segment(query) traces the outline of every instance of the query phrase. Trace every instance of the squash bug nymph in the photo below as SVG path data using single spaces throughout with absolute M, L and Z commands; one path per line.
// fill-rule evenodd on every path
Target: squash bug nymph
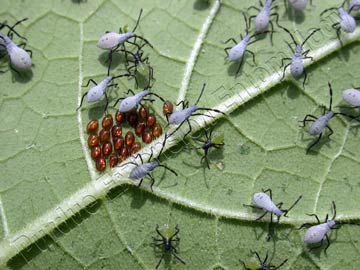
M 333 130 L 328 126 L 328 122 L 336 115 L 342 115 L 350 118 L 350 119 L 359 121 L 357 117 L 349 115 L 344 113 L 338 112 L 333 112 L 332 109 L 332 89 L 331 84 L 332 83 L 328 82 L 330 97 L 329 107 L 327 112 L 326 113 L 326 108 L 324 106 L 324 111 L 322 116 L 318 118 L 316 116 L 309 114 L 306 115 L 302 121 L 298 121 L 303 124 L 299 126 L 301 127 L 305 127 L 306 122 L 313 122 L 309 129 L 309 134 L 313 136 L 318 136 L 318 137 L 307 149 L 306 153 L 310 153 L 308 152 L 319 142 L 321 138 L 325 128 L 327 128 L 330 132 L 327 137 L 329 138 L 333 134 Z
M 5 27 L 9 29 L 7 36 L 0 31 L 0 47 L 4 48 L 7 52 L 10 58 L 10 68 L 19 74 L 17 69 L 24 70 L 29 69 L 32 65 L 32 51 L 30 50 L 24 49 L 26 43 L 22 43 L 17 46 L 12 40 L 14 34 L 22 39 L 27 40 L 23 37 L 14 30 L 15 27 L 22 22 L 27 20 L 29 18 L 25 18 L 15 23 L 13 26 L 10 26 L 5 23 L 0 23 L 0 30 Z
M 325 254 L 330 245 L 330 241 L 327 233 L 332 229 L 336 229 L 340 227 L 334 227 L 337 225 L 349 224 L 352 225 L 360 225 L 360 223 L 349 222 L 345 221 L 335 221 L 336 215 L 336 205 L 334 201 L 332 201 L 333 213 L 334 213 L 332 218 L 328 220 L 328 214 L 326 215 L 324 223 L 321 223 L 317 215 L 315 214 L 307 214 L 308 216 L 312 216 L 316 218 L 318 224 L 310 223 L 305 223 L 301 225 L 298 229 L 305 227 L 309 227 L 306 232 L 304 238 L 304 242 L 308 244 L 314 244 L 320 242 L 320 245 L 310 248 L 310 251 L 322 247 L 323 243 L 325 237 L 327 244 L 324 251 Z
M 127 94 L 131 93 L 134 95 L 129 97 L 123 98 L 118 98 L 115 103 L 114 106 L 115 107 L 117 103 L 121 100 L 118 110 L 120 112 L 127 112 L 133 109 L 138 107 L 139 103 L 141 105 L 141 101 L 146 100 L 152 102 L 155 100 L 151 99 L 145 99 L 145 97 L 151 95 L 155 96 L 161 100 L 162 102 L 166 102 L 165 101 L 162 97 L 155 93 L 149 91 L 152 87 L 150 84 L 151 79 L 151 75 L 149 73 L 149 82 L 147 88 L 142 91 L 136 94 L 130 89 L 128 90 Z
M 307 73 L 304 67 L 303 63 L 303 59 L 309 59 L 313 60 L 313 58 L 307 55 L 310 51 L 311 50 L 307 50 L 303 52 L 303 48 L 304 44 L 308 41 L 310 37 L 318 31 L 321 29 L 319 28 L 318 28 L 312 31 L 305 39 L 301 44 L 298 44 L 294 37 L 290 31 L 284 27 L 278 24 L 278 26 L 289 34 L 292 40 L 295 45 L 295 51 L 292 46 L 288 43 L 289 46 L 293 52 L 293 57 L 291 58 L 282 58 L 281 63 L 281 68 L 284 67 L 282 79 L 284 79 L 285 75 L 286 68 L 290 65 L 290 71 L 291 75 L 295 78 L 297 78 L 304 74 L 303 87 L 305 87 L 305 83 L 307 78 Z M 292 61 L 288 64 L 284 66 L 284 62 L 284 61 L 288 60 Z
M 153 237 L 154 243 L 156 247 L 162 248 L 162 254 L 160 259 L 155 268 L 158 269 L 162 260 L 164 259 L 165 255 L 170 253 L 179 261 L 183 264 L 186 265 L 185 261 L 180 258 L 177 254 L 178 252 L 173 243 L 175 242 L 179 242 L 180 238 L 177 236 L 180 230 L 179 229 L 177 224 L 175 228 L 175 229 L 169 227 L 169 225 L 165 224 L 163 229 L 160 231 L 159 229 L 159 225 L 156 226 L 156 230 L 157 234 L 162 238 L 157 238 Z
M 356 88 L 352 88 L 344 90 L 342 93 L 343 98 L 346 102 L 354 107 L 360 107 L 360 92 L 358 87 L 354 87 Z
M 137 166 L 130 172 L 129 178 L 133 180 L 140 180 L 138 186 L 141 186 L 142 182 L 145 177 L 145 176 L 149 176 L 151 180 L 150 188 L 152 192 L 153 190 L 153 186 L 155 182 L 155 180 L 151 174 L 149 173 L 152 171 L 156 168 L 158 167 L 162 167 L 171 172 L 176 176 L 178 175 L 174 170 L 164 165 L 159 163 L 161 162 L 157 159 L 152 160 L 154 161 L 150 161 L 152 158 L 153 154 L 152 147 L 151 149 L 151 153 L 148 162 L 144 163 L 142 156 L 138 153 L 135 157 L 135 159 L 139 158 L 142 164 L 138 164 L 134 162 L 128 162 L 120 166 L 121 167 L 130 164 Z M 169 136 L 165 133 L 165 138 L 162 147 L 158 156 L 160 157 L 164 148 L 166 141 Z
M 124 44 L 122 43 L 128 42 L 134 45 L 136 45 L 136 38 L 138 38 L 142 40 L 151 47 L 153 46 L 146 40 L 146 39 L 141 36 L 135 34 L 135 30 L 137 29 L 143 10 L 144 9 L 141 9 L 136 23 L 132 31 L 130 32 L 123 32 L 123 30 L 120 26 L 119 33 L 111 32 L 107 32 L 102 36 L 99 39 L 97 45 L 99 48 L 108 50 L 112 50 L 115 48 L 117 49 L 119 45 Z M 127 41 L 131 38 L 135 38 L 134 42 L 131 42 Z
M 346 33 L 352 33 L 355 31 L 356 25 L 356 21 L 360 20 L 360 18 L 358 17 L 354 17 L 350 15 L 351 11 L 360 8 L 360 4 L 358 3 L 351 3 L 348 11 L 344 8 L 345 2 L 348 0 L 345 0 L 340 7 L 334 7 L 326 9 L 320 13 L 320 17 L 321 16 L 329 11 L 336 10 L 337 10 L 340 21 L 333 24 L 332 23 L 332 28 L 336 31 L 337 37 L 340 41 L 341 43 L 340 35 L 340 31 L 342 30 Z
M 144 73 L 147 72 L 149 73 L 149 85 L 151 80 L 154 80 L 153 74 L 154 72 L 152 67 L 150 66 L 149 59 L 147 56 L 143 58 L 144 53 L 141 49 L 147 44 L 145 43 L 141 45 L 138 48 L 136 52 L 134 52 L 124 49 L 116 50 L 119 51 L 124 52 L 126 61 L 127 70 L 129 73 L 133 73 L 135 76 L 136 88 L 140 87 L 139 86 L 138 78 L 140 73 L 143 76 Z M 130 67 L 129 63 L 131 63 Z M 131 58 L 129 56 L 130 54 Z
M 125 50 L 124 43 L 126 42 L 130 44 L 134 45 L 140 49 L 142 48 L 135 42 L 137 38 L 142 40 L 148 45 L 152 48 L 153 48 L 149 41 L 142 37 L 134 33 L 137 28 L 143 11 L 143 9 L 141 9 L 136 23 L 135 26 L 131 32 L 123 32 L 122 26 L 121 28 L 120 26 L 119 33 L 113 32 L 109 32 L 107 31 L 104 35 L 99 38 L 97 45 L 97 47 L 102 48 L 100 49 L 110 50 L 109 55 L 109 69 L 110 69 L 112 61 L 112 54 L 122 45 L 124 50 Z M 135 41 L 130 41 L 133 37 Z
M 282 209 L 283 202 L 276 204 L 272 201 L 272 189 L 268 189 L 254 194 L 253 199 L 255 203 L 255 205 L 248 205 L 244 204 L 244 206 L 246 206 L 251 207 L 255 209 L 264 210 L 265 212 L 259 217 L 255 220 L 259 220 L 261 219 L 268 213 L 270 213 L 270 219 L 268 237 L 268 241 L 271 237 L 271 233 L 270 233 L 272 222 L 273 224 L 273 214 L 277 216 L 277 223 L 279 223 L 280 217 L 283 216 L 287 217 L 288 212 L 299 202 L 302 197 L 302 195 L 300 195 L 294 203 L 287 209 Z M 265 193 L 269 192 L 269 195 Z
M 204 154 L 201 159 L 200 163 L 204 163 L 202 162 L 205 161 L 208 169 L 210 169 L 210 163 L 208 157 L 208 153 L 210 148 L 213 147 L 217 149 L 218 149 L 224 146 L 224 134 L 222 133 L 218 135 L 212 136 L 213 130 L 212 128 L 210 132 L 209 135 L 205 129 L 205 141 L 200 139 L 198 139 L 192 138 L 196 141 L 202 143 L 202 146 L 196 147 L 191 147 L 187 149 L 202 149 L 204 150 Z
M 94 102 L 98 100 L 104 95 L 105 95 L 106 103 L 104 112 L 105 111 L 106 111 L 108 104 L 108 97 L 106 92 L 107 88 L 112 86 L 116 86 L 118 84 L 115 84 L 109 85 L 110 82 L 115 79 L 121 77 L 132 77 L 135 75 L 129 74 L 124 74 L 113 77 L 109 76 L 108 76 L 103 79 L 100 83 L 98 83 L 92 79 L 89 79 L 87 83 L 84 87 L 88 87 L 91 81 L 95 86 L 93 87 L 83 94 L 80 104 L 77 109 L 78 110 L 81 108 L 83 101 L 86 95 L 88 103 L 89 102 Z
M 225 116 L 227 115 L 219 110 L 204 107 L 200 107 L 197 105 L 205 89 L 206 84 L 204 82 L 202 89 L 198 98 L 194 105 L 193 105 L 189 107 L 189 102 L 184 100 L 175 105 L 178 106 L 182 103 L 183 108 L 182 110 L 176 111 L 166 114 L 166 117 L 169 125 L 178 125 L 178 126 L 169 136 L 173 134 L 181 127 L 184 122 L 188 123 L 189 128 L 188 132 L 184 135 L 184 139 L 192 130 L 192 128 L 189 120 L 190 116 L 201 115 L 209 117 L 213 117 L 202 113 L 198 113 L 194 114 L 194 112 L 201 110 L 205 110 L 214 112 L 222 114 Z
M 271 27 L 271 32 L 270 30 L 271 35 L 270 39 L 272 44 L 272 35 L 274 31 L 273 23 L 270 21 L 270 17 L 275 17 L 276 23 L 279 19 L 279 14 L 275 12 L 276 13 L 271 13 L 271 9 L 272 10 L 277 8 L 277 6 L 272 6 L 272 4 L 273 0 L 266 0 L 265 4 L 263 5 L 261 1 L 262 0 L 259 0 L 260 5 L 262 8 L 260 9 L 254 6 L 249 7 L 248 10 L 250 9 L 254 9 L 258 11 L 259 12 L 257 15 L 253 15 L 249 17 L 249 27 L 251 27 L 251 18 L 255 18 L 254 22 L 255 24 L 255 31 L 257 34 L 261 34 L 266 33 L 266 28 L 267 30 L 269 23 Z
M 247 46 L 257 41 L 258 40 L 250 41 L 254 37 L 269 31 L 267 31 L 260 33 L 255 34 L 250 36 L 248 33 L 249 31 L 249 27 L 247 21 L 246 15 L 242 12 L 245 21 L 246 29 L 246 35 L 244 38 L 240 33 L 240 42 L 237 42 L 234 38 L 230 38 L 226 41 L 222 43 L 226 44 L 231 41 L 234 42 L 235 46 L 225 48 L 224 50 L 230 62 L 240 60 L 240 62 L 235 74 L 238 75 L 239 72 L 243 63 L 244 57 L 245 52 L 251 53 L 253 62 L 255 65 L 255 54 L 251 51 L 247 49 Z

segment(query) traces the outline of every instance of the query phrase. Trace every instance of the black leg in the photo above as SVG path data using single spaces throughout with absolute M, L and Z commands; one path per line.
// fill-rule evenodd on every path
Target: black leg
M 251 205 L 243 204 L 243 206 L 250 207 L 254 209 L 263 210 L 262 208 L 254 205 Z
M 254 251 L 256 252 L 251 252 L 256 255 L 256 256 L 260 263 L 261 261 L 261 259 L 258 253 L 259 252 Z
M 247 270 L 249 270 L 249 268 L 247 268 L 245 262 L 241 260 L 239 260 L 243 265 L 243 267 Z
M 141 46 L 140 48 L 140 44 L 139 46 L 136 42 L 137 35 L 136 37 L 135 35 L 134 40 L 133 42 L 129 40 L 125 41 L 128 43 L 137 47 L 137 50 L 140 50 Z
M 336 205 L 334 201 L 332 201 L 333 210 L 334 214 L 333 215 L 332 220 L 335 220 L 336 216 Z
M 148 45 L 152 48 L 153 48 L 152 44 L 146 39 L 140 36 L 137 35 L 133 37 L 138 38 L 142 40 Z M 131 43 L 128 39 L 126 42 L 130 43 L 138 47 L 139 49 L 139 45 L 135 43 Z
M 235 45 L 238 43 L 234 38 L 230 38 L 222 43 L 226 44 L 230 41 L 233 41 Z M 230 48 L 231 48 L 231 47 L 230 46 Z
M 131 164 L 135 166 L 138 166 L 138 164 L 134 162 L 125 162 L 127 163 L 123 163 L 118 167 L 121 167 Z
M 226 55 L 224 59 L 227 59 L 225 58 L 229 57 L 228 49 L 229 50 L 233 47 L 228 47 L 224 49 L 224 50 L 226 54 Z
M 298 229 L 299 230 L 307 226 L 310 227 L 315 225 L 311 223 L 305 223 L 301 225 Z
M 157 268 L 161 265 L 160 264 L 164 257 L 165 253 L 163 253 L 157 265 L 156 264 L 156 269 L 159 269 Z
M 186 265 L 185 261 L 184 261 L 175 253 L 173 253 L 174 257 L 178 260 L 183 264 Z M 174 248 L 173 246 L 172 248 Z
M 287 216 L 287 213 L 299 202 L 302 197 L 302 195 L 300 195 L 296 201 L 287 209 L 286 208 L 284 216 Z
M 240 70 L 243 63 L 244 57 L 245 56 L 242 56 L 239 64 L 235 74 L 235 76 L 236 78 Z
M 257 16 L 255 15 L 251 15 L 253 16 L 250 16 L 248 20 L 249 22 L 249 30 L 251 27 L 251 20 Z M 249 7 L 248 10 L 251 8 L 258 9 L 256 10 L 261 11 L 259 9 L 253 6 L 251 7 Z
M 130 89 L 128 89 L 128 91 L 126 93 L 128 96 L 130 92 L 131 94 L 134 95 L 135 95 L 134 91 Z
M 291 62 L 292 58 L 282 58 L 281 63 L 280 69 L 281 68 L 284 66 L 284 61 L 290 60 Z
M 272 200 L 272 191 L 269 187 L 269 189 L 263 190 L 263 193 L 265 193 L 269 192 L 270 199 Z
M 308 214 L 306 215 L 315 217 L 319 225 L 321 223 L 317 215 L 315 214 Z
M 116 82 L 115 84 L 111 84 L 107 86 L 107 88 L 112 87 L 117 87 L 118 85 Z
M 336 34 L 339 41 L 341 45 L 342 47 L 343 45 L 342 41 L 340 37 L 341 27 L 340 28 L 339 23 L 336 23 L 332 25 L 332 28 L 336 30 Z
M 180 231 L 178 227 L 178 223 L 175 227 L 175 234 L 171 237 L 175 237 L 179 232 Z M 176 241 L 180 240 L 178 239 L 180 238 L 176 238 Z
M 188 124 L 189 128 L 188 132 L 184 135 L 184 139 L 190 132 L 191 134 L 192 129 L 191 124 L 189 120 L 190 119 L 186 119 L 186 121 Z
M 112 63 L 112 55 L 114 51 L 111 49 L 108 55 L 108 59 L 107 60 L 109 63 L 107 72 L 107 76 L 111 75 L 110 74 L 110 71 Z
M 303 88 L 305 88 L 305 84 L 307 77 L 307 73 L 305 68 L 303 71 L 304 75 L 303 86 Z
M 307 50 L 302 53 L 303 57 L 303 59 L 309 59 L 313 60 L 313 57 L 311 57 L 307 55 L 310 51 L 310 49 Z
M 326 255 L 327 249 L 328 249 L 330 245 L 330 241 L 328 236 L 326 233 L 325 236 L 327 243 L 326 247 L 325 247 L 324 252 Z
M 30 57 L 32 58 L 33 53 L 32 50 L 26 49 L 24 50 L 29 53 Z
M 310 121 L 315 121 L 313 120 L 307 119 L 310 118 L 310 117 L 315 119 L 316 121 L 317 117 L 313 116 L 314 115 L 307 114 L 302 121 L 298 121 L 304 124 L 303 125 L 298 127 L 305 127 L 305 122 Z
M 29 18 L 25 18 L 17 22 L 12 26 L 10 26 L 6 24 L 2 24 L 1 28 L 5 27 L 9 29 L 8 34 L 7 34 L 10 38 L 10 35 L 12 40 L 12 33 L 16 34 L 19 38 L 26 40 L 27 40 L 26 38 L 17 33 L 14 29 L 14 27 L 15 27 L 22 22 L 28 19 Z
M 124 100 L 126 98 L 118 98 L 113 106 L 114 108 L 120 100 Z
M 263 218 L 268 212 L 266 210 L 266 212 L 261 215 L 261 216 L 254 220 L 256 220 L 257 221 Z
M 282 81 L 284 79 L 285 75 L 286 68 L 292 64 L 290 63 L 286 65 L 285 66 L 283 70 L 283 75 L 281 79 Z
M 164 238 L 164 237 L 159 230 L 159 225 L 156 226 L 156 231 L 162 238 L 163 240 Z
M 143 177 L 141 180 L 140 178 L 140 181 L 138 185 L 136 186 L 140 187 L 143 181 Z
M 135 159 L 140 158 L 141 164 L 144 164 L 142 157 L 140 154 L 138 154 L 133 158 Z
M 152 175 L 148 173 L 147 175 L 150 177 L 151 181 L 150 188 L 153 193 L 153 188 L 152 188 L 155 182 L 155 180 Z
M 272 270 L 274 270 L 278 269 L 288 261 L 288 259 L 285 259 L 281 264 L 277 266 L 272 268 Z
M 319 142 L 322 136 L 322 133 L 320 133 L 320 134 L 314 143 L 309 146 L 306 152 L 308 154 L 313 147 Z
M 170 171 L 171 172 L 176 176 L 178 176 L 178 175 L 174 170 L 170 168 L 165 165 L 161 164 L 157 165 L 160 167 L 166 168 L 165 169 Z
M 315 249 L 321 248 L 323 244 L 323 238 L 320 243 L 320 245 L 310 248 L 309 251 L 311 251 Z
M 206 164 L 208 169 L 210 169 L 209 161 L 207 157 L 207 156 L 204 155 L 201 159 L 200 164 L 202 164 L 205 159 Z
M 326 127 L 330 132 L 327 137 L 330 139 L 330 136 L 334 133 L 332 129 L 327 125 Z
M 292 53 L 295 54 L 295 52 L 294 48 L 290 43 L 286 41 L 287 44 Z M 297 44 L 298 43 L 294 43 L 296 47 Z
M 104 111 L 106 112 L 108 106 L 109 100 L 105 89 L 104 93 L 106 101 L 106 103 Z
M 185 109 L 188 105 L 188 103 L 183 100 L 181 101 L 175 105 L 178 106 L 181 104 L 182 104 L 182 108 Z
M 270 34 L 270 38 L 271 44 L 273 47 L 273 39 L 274 27 L 272 22 L 270 19 L 269 23 L 271 28 Z M 278 17 L 278 14 L 274 14 L 276 13 L 269 15 L 272 16 L 277 15 Z
M 89 79 L 86 85 L 82 86 L 83 87 L 88 87 L 91 81 L 94 85 L 98 85 L 97 84 L 93 79 Z
M 270 217 L 270 223 L 268 225 L 268 230 L 267 241 L 270 241 L 271 237 L 272 239 L 271 231 L 271 227 L 273 223 L 273 215 L 271 212 Z
M 253 63 L 256 64 L 255 61 L 255 55 L 252 51 L 248 50 L 245 50 L 245 52 L 247 52 L 251 54 L 252 55 Z
M 85 92 L 81 99 L 81 102 L 79 106 L 76 110 L 79 110 L 82 105 L 84 98 L 87 94 L 89 92 Z

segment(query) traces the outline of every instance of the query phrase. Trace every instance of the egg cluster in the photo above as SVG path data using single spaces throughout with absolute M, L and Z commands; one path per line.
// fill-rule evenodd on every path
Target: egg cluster
M 97 171 L 105 171 L 107 163 L 111 169 L 126 159 L 130 155 L 132 155 L 139 151 L 142 147 L 140 140 L 145 144 L 149 144 L 155 139 L 161 136 L 163 132 L 163 126 L 157 120 L 155 114 L 150 112 L 148 107 L 144 106 L 140 106 L 139 109 L 134 109 L 126 113 L 117 111 L 114 116 L 114 117 L 110 114 L 105 115 L 102 119 L 101 124 L 102 129 L 98 132 L 99 126 L 99 121 L 95 119 L 89 121 L 86 128 L 86 132 L 89 134 L 88 139 L 88 146 L 91 152 L 91 157 L 95 162 Z M 166 101 L 163 105 L 164 116 L 165 115 L 173 111 L 173 105 L 170 101 Z M 129 130 L 124 135 L 123 128 L 125 129 L 133 128 L 133 131 Z

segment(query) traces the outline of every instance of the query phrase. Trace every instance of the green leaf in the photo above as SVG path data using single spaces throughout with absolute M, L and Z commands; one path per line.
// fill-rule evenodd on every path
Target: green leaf
M 358 125 L 337 114 L 329 123 L 334 132 L 329 141 L 324 137 L 311 153 L 306 154 L 306 149 L 314 140 L 298 123 L 307 114 L 322 115 L 321 105 L 329 104 L 328 80 L 333 84 L 333 107 L 343 104 L 341 90 L 360 85 L 357 74 L 360 65 L 359 28 L 352 34 L 341 33 L 342 46 L 330 24 L 337 20 L 336 14 L 329 13 L 320 19 L 319 15 L 326 7 L 341 5 L 328 0 L 309 5 L 303 15 L 295 17 L 293 11 L 285 12 L 282 0 L 277 3 L 281 24 L 291 30 L 300 44 L 315 26 L 322 28 L 304 45 L 314 59 L 306 61 L 308 79 L 304 89 L 302 85 L 303 77 L 294 80 L 288 71 L 282 81 L 281 58 L 293 56 L 285 41 L 290 41 L 290 36 L 275 25 L 273 47 L 268 34 L 248 47 L 256 56 L 256 64 L 252 63 L 251 55 L 246 55 L 239 77 L 234 76 L 238 64 L 225 61 L 224 40 L 246 33 L 241 11 L 246 11 L 250 4 L 245 1 L 192 0 L 180 1 L 106 1 L 17 1 L 1 0 L 2 18 L 10 24 L 25 17 L 30 18 L 16 29 L 27 38 L 28 48 L 33 51 L 33 69 L 21 76 L 11 71 L 1 74 L 0 115 L 3 123 L 0 134 L 3 144 L 0 154 L 0 266 L 4 269 L 154 269 L 161 257 L 161 252 L 153 247 L 156 225 L 168 224 L 170 228 L 179 227 L 178 255 L 187 263 L 182 264 L 173 257 L 166 256 L 158 269 L 242 269 L 241 261 L 250 262 L 254 258 L 249 250 L 258 251 L 262 259 L 269 252 L 269 264 L 278 265 L 288 257 L 283 269 L 355 269 L 358 265 L 360 235 L 358 226 L 345 225 L 330 234 L 331 245 L 325 257 L 323 248 L 312 252 L 302 241 L 305 230 L 295 230 L 303 222 L 315 222 L 306 213 L 316 213 L 323 220 L 328 212 L 331 218 L 331 201 L 337 204 L 337 220 L 359 222 L 359 177 L 360 147 L 358 141 Z M 192 143 L 190 138 L 181 143 L 188 128 L 186 124 L 168 139 L 161 161 L 178 173 L 178 178 L 161 168 L 154 171 L 154 192 L 150 191 L 150 178 L 145 178 L 141 187 L 127 177 L 134 165 L 117 167 L 104 173 L 97 172 L 87 147 L 86 123 L 92 118 L 102 119 L 104 102 L 89 105 L 85 102 L 82 110 L 76 111 L 88 79 L 102 80 L 107 72 L 107 53 L 96 47 L 97 40 L 106 31 L 117 31 L 120 26 L 128 25 L 129 30 L 135 25 L 141 7 L 144 11 L 137 33 L 150 41 L 154 48 L 144 47 L 157 78 L 152 91 L 175 103 L 185 99 L 194 105 L 205 82 L 206 88 L 198 106 L 222 110 L 227 116 L 192 116 L 192 136 L 202 138 L 205 130 L 214 129 L 214 134 L 224 134 L 225 147 L 209 150 L 210 170 L 200 163 L 203 151 L 186 151 L 183 144 Z M 302 194 L 302 199 L 286 217 L 281 218 L 272 241 L 266 242 L 269 217 L 255 221 L 263 213 L 243 206 L 252 203 L 252 194 L 271 187 L 275 203 L 284 202 L 284 208 L 288 207 Z M 129 88 L 134 89 L 133 81 L 118 79 L 119 88 L 110 91 L 111 104 Z M 139 152 L 145 157 L 153 148 L 154 158 L 159 154 L 164 136 Z M 110 73 L 116 75 L 126 72 L 121 58 L 116 58 Z M 159 121 L 165 125 L 161 104 L 157 101 L 150 105 Z M 1 58 L 1 70 L 9 68 L 6 58 Z M 357 115 L 358 109 L 348 111 Z

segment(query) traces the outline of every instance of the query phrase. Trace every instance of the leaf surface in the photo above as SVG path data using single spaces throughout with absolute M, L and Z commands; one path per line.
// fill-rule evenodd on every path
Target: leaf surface
M 315 221 L 304 213 L 316 213 L 323 220 L 327 212 L 331 216 L 331 200 L 337 202 L 337 219 L 359 221 L 359 165 L 360 157 L 357 124 L 337 115 L 329 123 L 334 132 L 330 140 L 323 139 L 311 154 L 306 155 L 306 149 L 314 140 L 298 123 L 307 114 L 322 115 L 321 105 L 329 104 L 328 80 L 333 86 L 333 107 L 343 105 L 341 90 L 360 85 L 357 77 L 360 29 L 351 35 L 342 34 L 343 48 L 330 25 L 337 20 L 336 14 L 331 14 L 320 21 L 319 13 L 334 3 L 326 1 L 309 6 L 302 16 L 295 17 L 292 11 L 286 13 L 282 1 L 277 2 L 280 24 L 291 30 L 300 44 L 315 26 L 322 28 L 305 45 L 315 60 L 306 62 L 308 79 L 304 89 L 302 85 L 303 77 L 294 80 L 288 72 L 282 82 L 281 58 L 293 56 L 285 41 L 291 41 L 288 34 L 275 27 L 273 46 L 268 35 L 248 47 L 256 56 L 256 64 L 252 63 L 251 54 L 246 55 L 239 77 L 234 76 L 238 63 L 230 64 L 224 60 L 224 41 L 245 33 L 245 25 L 240 11 L 246 11 L 249 5 L 243 1 L 156 1 L 54 1 L 30 1 L 21 2 L 1 0 L 2 19 L 11 23 L 26 16 L 30 19 L 16 29 L 28 39 L 28 47 L 33 51 L 35 68 L 21 77 L 10 71 L 1 75 L 0 115 L 3 122 L 0 132 L 3 145 L 0 155 L 0 239 L 0 264 L 11 269 L 153 269 L 162 255 L 152 245 L 156 225 L 169 224 L 180 228 L 179 256 L 186 262 L 185 266 L 167 255 L 159 269 L 241 269 L 240 260 L 248 261 L 252 257 L 250 250 L 257 250 L 263 258 L 268 250 L 272 264 L 277 265 L 289 258 L 283 269 L 354 269 L 359 263 L 360 238 L 357 226 L 344 225 L 340 230 L 331 232 L 331 244 L 326 257 L 321 249 L 310 253 L 302 241 L 304 230 L 295 230 L 301 223 Z M 102 118 L 104 101 L 96 105 L 84 103 L 82 111 L 75 111 L 81 97 L 86 90 L 82 87 L 90 78 L 100 82 L 106 75 L 106 53 L 96 47 L 97 39 L 106 31 L 116 31 L 126 25 L 132 30 L 141 7 L 144 11 L 137 33 L 150 41 L 155 50 L 145 47 L 157 79 L 152 90 L 175 103 L 184 99 L 195 104 L 203 83 L 207 85 L 199 106 L 221 109 L 228 117 L 195 116 L 192 121 L 193 135 L 204 139 L 204 128 L 224 135 L 224 148 L 209 151 L 210 170 L 200 164 L 203 151 L 184 151 L 184 144 L 195 144 L 190 138 L 181 143 L 183 134 L 188 128 L 186 124 L 168 140 L 162 162 L 179 173 L 178 178 L 161 168 L 152 173 L 155 179 L 154 192 L 150 191 L 148 177 L 139 189 L 128 177 L 132 165 L 97 173 L 86 145 L 87 135 L 83 132 L 89 119 Z M 252 203 L 252 194 L 271 187 L 275 203 L 283 200 L 285 208 L 290 206 L 301 193 L 304 197 L 277 228 L 275 241 L 266 242 L 268 215 L 261 221 L 254 221 L 263 213 L 243 206 Z M 119 88 L 110 91 L 111 104 L 129 88 L 134 88 L 133 81 L 118 79 Z M 165 124 L 160 102 L 156 101 L 151 106 L 159 121 Z M 126 72 L 120 57 L 110 72 L 116 75 Z M 155 156 L 160 152 L 162 138 L 152 144 Z M 148 146 L 139 152 L 145 155 L 151 151 Z M 2 59 L 1 67 L 7 68 L 6 60 Z

